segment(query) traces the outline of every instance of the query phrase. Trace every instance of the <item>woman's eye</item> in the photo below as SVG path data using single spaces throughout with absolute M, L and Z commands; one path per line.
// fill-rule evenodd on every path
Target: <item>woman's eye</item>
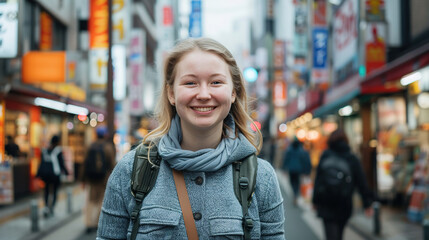
M 185 85 L 195 85 L 195 82 L 185 82 L 184 86 Z
M 223 83 L 220 81 L 213 81 L 212 84 L 216 85 L 221 84 Z

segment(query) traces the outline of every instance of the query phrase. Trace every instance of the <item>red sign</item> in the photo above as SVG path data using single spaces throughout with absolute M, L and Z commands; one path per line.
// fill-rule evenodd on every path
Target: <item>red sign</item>
M 384 25 L 376 24 L 371 24 L 368 26 L 366 46 L 365 48 L 366 52 L 366 68 L 367 74 L 385 65 L 386 63 L 386 49 L 385 42 L 383 38 L 385 34 L 379 32 L 384 30 Z
M 274 81 L 273 96 L 273 100 L 274 106 L 279 107 L 286 106 L 287 100 L 287 86 L 285 81 L 281 80 L 276 80 Z M 282 74 L 283 72 L 281 71 L 280 73 Z
M 315 0 L 314 3 L 314 8 L 313 21 L 314 25 L 322 26 L 326 26 L 327 24 L 326 5 L 326 0 Z
M 108 48 L 109 43 L 108 40 L 108 0 L 90 0 L 90 9 L 89 24 L 90 48 Z
M 39 46 L 40 50 L 51 50 L 52 48 L 52 40 L 53 32 L 52 19 L 49 14 L 45 12 L 41 12 L 40 15 L 40 39 Z
M 169 26 L 173 25 L 173 15 L 172 10 L 170 6 L 164 6 L 163 9 L 163 25 L 165 26 Z

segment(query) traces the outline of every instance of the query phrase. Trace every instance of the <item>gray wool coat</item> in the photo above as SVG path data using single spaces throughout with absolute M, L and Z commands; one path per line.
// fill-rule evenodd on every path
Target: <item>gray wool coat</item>
M 242 227 L 242 208 L 235 195 L 233 188 L 232 165 L 227 165 L 215 172 L 184 172 L 185 181 L 193 213 L 198 216 L 195 222 L 200 239 L 242 239 L 244 234 Z M 139 227 L 137 239 L 187 239 L 185 226 L 172 174 L 172 170 L 166 161 L 161 161 L 158 177 L 154 187 L 144 200 L 139 217 Z M 130 239 L 133 224 L 130 219 L 130 215 L 135 205 L 135 200 L 131 193 L 131 175 L 135 149 L 126 154 L 122 160 L 117 164 L 108 181 L 98 227 L 97 239 Z M 253 220 L 254 226 L 251 232 L 252 239 L 284 239 L 284 215 L 283 200 L 274 169 L 267 161 L 258 158 L 258 167 L 255 191 L 249 211 L 249 215 Z

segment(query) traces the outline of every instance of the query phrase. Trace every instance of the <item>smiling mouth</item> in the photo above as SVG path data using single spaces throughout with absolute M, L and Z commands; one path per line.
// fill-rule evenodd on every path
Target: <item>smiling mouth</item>
M 208 112 L 213 110 L 214 109 L 216 108 L 214 107 L 195 107 L 191 108 L 199 112 Z

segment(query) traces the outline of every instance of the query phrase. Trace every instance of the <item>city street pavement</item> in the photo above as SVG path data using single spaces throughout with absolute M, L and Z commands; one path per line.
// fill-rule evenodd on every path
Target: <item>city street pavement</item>
M 9 206 L 0 208 L 0 239 L 11 240 L 76 240 L 95 239 L 96 233 L 86 234 L 82 212 L 84 211 L 85 196 L 85 192 L 80 184 L 64 185 L 59 192 L 55 215 L 48 219 L 43 218 L 41 209 L 43 205 L 42 194 L 36 194 L 25 199 L 20 200 Z M 406 222 L 404 214 L 385 207 L 382 211 L 381 219 L 382 225 L 382 232 L 381 236 L 375 236 L 372 232 L 372 219 L 365 217 L 360 211 L 353 215 L 346 228 L 344 234 L 344 240 L 360 240 L 364 239 L 377 240 L 387 239 L 392 240 L 418 240 L 423 239 L 422 229 L 421 225 L 413 223 Z M 292 203 L 292 191 L 287 176 L 284 172 L 277 170 L 277 174 L 284 200 L 285 212 L 286 219 L 285 224 L 286 239 L 289 240 L 301 239 L 306 240 L 323 240 L 323 226 L 321 221 L 316 215 L 309 202 L 300 198 L 296 207 Z M 30 218 L 31 214 L 30 207 L 31 202 L 36 203 L 39 208 L 38 212 L 39 214 L 38 231 L 31 231 L 31 223 Z

